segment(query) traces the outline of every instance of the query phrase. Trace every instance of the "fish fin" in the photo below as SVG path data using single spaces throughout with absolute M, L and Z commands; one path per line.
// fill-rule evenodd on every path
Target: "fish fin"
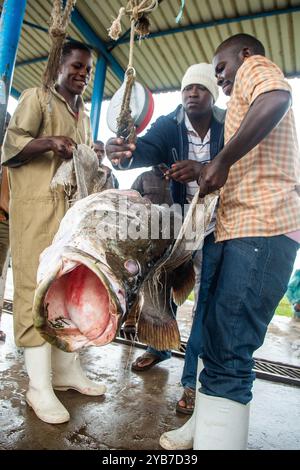
M 162 273 L 162 279 L 156 283 L 152 280 L 146 282 L 143 289 L 144 303 L 138 323 L 138 336 L 139 340 L 158 350 L 180 349 L 180 335 L 171 300 L 171 296 L 170 277 L 168 273 Z
M 173 299 L 177 306 L 182 305 L 192 290 L 195 284 L 195 273 L 192 260 L 188 260 L 188 261 L 174 270 L 173 275 L 174 273 L 172 287 Z
M 167 323 L 155 322 L 157 321 L 150 322 L 148 318 L 142 313 L 138 323 L 138 335 L 139 341 L 143 342 L 148 345 L 158 350 L 168 350 L 172 349 L 179 350 L 181 345 L 180 339 L 180 335 L 176 319 L 170 319 Z

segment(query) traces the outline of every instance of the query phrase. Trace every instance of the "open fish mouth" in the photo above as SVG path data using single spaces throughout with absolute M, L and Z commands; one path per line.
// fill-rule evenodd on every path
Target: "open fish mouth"
M 198 192 L 194 197 L 179 233 L 175 237 L 176 211 L 150 204 L 135 191 L 106 190 L 86 197 L 76 202 L 67 212 L 51 245 L 42 252 L 37 277 L 38 283 L 35 293 L 33 312 L 35 326 L 46 341 L 65 351 L 75 351 L 83 347 L 105 345 L 113 340 L 123 319 L 131 314 L 138 323 L 138 334 L 140 339 L 156 348 L 161 350 L 179 347 L 179 333 L 169 299 L 172 291 L 175 300 L 182 303 L 193 286 L 194 279 L 190 254 L 199 247 L 217 201 L 218 195 L 206 196 L 204 203 L 198 204 Z M 148 294 L 147 301 L 141 313 L 144 294 Z M 165 273 L 171 275 L 163 281 Z M 152 236 L 152 226 L 157 229 Z
M 101 346 L 111 342 L 115 337 L 126 309 L 124 289 L 105 264 L 95 260 L 91 257 L 72 252 L 64 255 L 59 266 L 40 283 L 36 291 L 33 310 L 35 326 L 47 341 L 65 351 L 75 351 L 83 347 L 92 346 Z

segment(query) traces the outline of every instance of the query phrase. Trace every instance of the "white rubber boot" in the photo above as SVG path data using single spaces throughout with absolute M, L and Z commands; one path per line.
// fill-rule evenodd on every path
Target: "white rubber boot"
M 195 410 L 192 415 L 184 425 L 177 429 L 167 432 L 163 433 L 160 438 L 159 443 L 162 448 L 168 450 L 185 450 L 193 448 L 193 440 L 195 425 Z
M 78 353 L 67 353 L 53 346 L 52 347 L 52 366 L 53 376 L 52 380 L 53 388 L 57 390 L 64 391 L 71 389 L 76 389 L 79 393 L 91 396 L 98 396 L 103 395 L 106 391 L 106 387 L 104 384 L 93 382 L 86 376 L 81 367 Z
M 193 443 L 195 427 L 195 419 L 196 409 L 198 406 L 198 399 L 200 382 L 197 380 L 195 403 L 195 407 L 192 415 L 188 421 L 184 425 L 179 428 L 162 434 L 159 442 L 161 447 L 167 450 L 185 450 L 193 448 Z M 204 367 L 202 361 L 199 357 L 197 368 L 197 379 Z
M 206 395 L 199 392 L 198 403 L 198 407 L 195 416 L 195 425 L 194 450 L 246 450 L 248 438 L 249 420 L 250 404 L 245 405 L 228 399 Z
M 24 347 L 24 355 L 26 368 L 29 378 L 29 387 L 26 396 L 26 400 L 29 406 L 32 407 L 38 418 L 45 422 L 52 424 L 57 424 L 69 421 L 70 417 L 68 412 L 58 399 L 54 393 L 51 382 L 51 348 L 50 344 L 46 343 L 44 345 L 35 347 Z

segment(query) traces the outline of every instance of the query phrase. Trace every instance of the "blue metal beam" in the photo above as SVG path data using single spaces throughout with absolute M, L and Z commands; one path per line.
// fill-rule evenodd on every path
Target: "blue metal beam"
M 217 20 L 211 21 L 204 23 L 198 23 L 187 25 L 183 27 L 172 28 L 167 30 L 151 33 L 143 39 L 157 38 L 170 35 L 190 31 L 204 29 L 217 26 L 233 23 L 264 18 L 286 14 L 296 13 L 300 11 L 300 6 L 295 7 L 291 7 L 269 11 L 268 11 L 231 18 L 224 18 Z M 112 41 L 108 43 L 111 51 L 116 45 L 127 43 L 131 40 L 127 37 L 121 37 L 118 41 L 114 42 Z M 139 40 L 139 38 L 135 36 L 135 41 Z
M 37 29 L 48 33 L 48 29 L 47 27 L 43 27 L 34 23 L 30 22 L 26 20 L 23 20 L 23 25 L 29 26 L 29 27 Z M 3 7 L 0 6 L 0 16 L 1 16 L 3 8 Z
M 300 72 L 298 71 L 293 71 L 295 72 L 290 72 L 285 74 L 285 78 L 299 78 L 300 76 Z
M 20 97 L 21 93 L 18 91 L 13 87 L 11 87 L 10 95 L 14 98 L 17 99 Z
M 10 92 L 17 51 L 26 4 L 26 0 L 5 0 L 1 14 L 0 25 L 0 49 L 1 53 L 0 58 L 0 142 L 2 142 L 3 133 L 8 100 Z
M 129 42 L 130 40 L 130 34 L 131 28 L 129 28 L 116 40 L 112 40 L 107 43 L 108 45 L 108 49 L 110 52 L 116 47 L 120 44 Z
M 29 26 L 31 28 L 40 30 L 40 31 L 48 33 L 49 28 L 48 27 L 39 25 L 35 23 L 33 23 L 27 20 L 23 20 L 23 25 L 25 26 Z M 0 8 L 0 15 L 1 17 L 3 7 L 2 9 L 1 5 Z M 67 39 L 73 40 L 72 39 L 72 38 L 68 36 L 67 35 Z
M 32 64 L 40 62 L 43 62 L 47 60 L 48 58 L 48 56 L 42 56 L 40 57 L 36 57 L 31 59 L 23 60 L 25 61 L 20 61 L 16 63 L 16 67 L 18 67 Z
M 41 26 L 34 23 L 30 22 L 26 20 L 24 20 L 24 26 L 28 26 L 32 28 L 37 29 L 44 32 L 48 33 L 48 28 L 46 27 Z
M 98 57 L 95 73 L 94 84 L 92 96 L 91 107 L 91 120 L 93 139 L 94 141 L 97 140 L 100 120 L 101 107 L 103 98 L 104 89 L 106 74 L 107 66 L 107 62 L 102 55 L 101 57 Z
M 49 28 L 31 22 L 26 20 L 23 20 L 23 26 L 28 26 L 31 28 L 39 30 L 48 34 L 49 30 Z M 66 36 L 66 39 L 72 41 L 76 41 L 78 40 L 70 36 Z M 0 9 L 0 15 L 1 17 L 2 8 L 1 6 Z M 92 46 L 87 44 L 87 45 L 93 49 L 93 47 Z
M 37 29 L 48 34 L 49 30 L 49 28 L 44 27 L 34 23 L 30 22 L 26 20 L 23 21 L 24 26 L 29 26 L 30 28 Z M 76 41 L 78 40 L 70 36 L 66 36 L 66 39 L 72 41 Z M 92 47 L 91 45 L 90 47 Z
M 124 70 L 113 56 L 107 49 L 107 43 L 101 40 L 82 16 L 76 8 L 72 12 L 71 21 L 91 45 L 99 51 L 104 57 L 110 65 L 112 70 L 121 82 L 124 78 Z

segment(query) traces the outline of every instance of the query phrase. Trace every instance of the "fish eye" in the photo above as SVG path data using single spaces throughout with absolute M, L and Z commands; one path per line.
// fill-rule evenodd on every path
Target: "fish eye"
M 132 275 L 137 275 L 140 271 L 140 267 L 139 263 L 135 260 L 131 259 L 129 259 L 125 261 L 124 266 L 127 271 Z

